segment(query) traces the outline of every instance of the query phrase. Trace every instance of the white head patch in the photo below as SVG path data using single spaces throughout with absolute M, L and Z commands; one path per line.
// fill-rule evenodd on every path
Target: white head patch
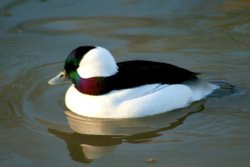
M 82 78 L 101 77 L 99 76 L 104 77 L 113 75 L 118 72 L 118 67 L 113 57 L 109 51 L 104 48 L 100 47 L 96 47 L 85 54 L 80 62 L 79 66 L 77 70 L 77 71 Z

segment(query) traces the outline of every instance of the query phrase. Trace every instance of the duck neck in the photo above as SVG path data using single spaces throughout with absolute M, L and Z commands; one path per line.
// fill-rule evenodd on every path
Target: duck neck
M 71 80 L 75 86 L 76 89 L 80 92 L 84 94 L 93 95 L 100 95 L 108 92 L 109 91 L 107 87 L 105 85 L 105 77 L 97 77 L 85 78 L 81 78 L 81 77 L 77 71 L 76 71 L 69 73 L 69 76 Z

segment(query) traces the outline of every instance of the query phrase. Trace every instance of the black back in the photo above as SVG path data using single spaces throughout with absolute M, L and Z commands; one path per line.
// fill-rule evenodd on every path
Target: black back
M 161 84 L 178 84 L 188 80 L 194 79 L 198 78 L 195 76 L 199 74 L 200 73 L 195 73 L 190 71 L 170 64 L 157 62 L 138 60 L 134 61 L 131 61 L 121 62 L 117 64 L 119 68 L 119 72 L 116 74 L 110 77 L 105 78 L 109 81 L 107 84 L 113 87 L 109 89 L 121 89 L 134 87 L 143 85 L 148 84 L 160 83 Z

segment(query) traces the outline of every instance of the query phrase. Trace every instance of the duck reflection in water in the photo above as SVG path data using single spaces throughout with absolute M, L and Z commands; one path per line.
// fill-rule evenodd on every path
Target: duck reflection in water
M 200 101 L 191 105 L 190 107 L 176 110 L 172 112 L 168 112 L 158 115 L 140 118 L 126 119 L 99 119 L 79 116 L 69 111 L 65 112 L 66 116 L 70 129 L 66 130 L 62 130 L 61 126 L 50 123 L 43 120 L 39 120 L 40 123 L 44 124 L 48 127 L 48 131 L 52 134 L 61 139 L 65 142 L 70 155 L 72 159 L 76 161 L 85 163 L 89 163 L 96 159 L 100 158 L 106 155 L 110 154 L 115 150 L 116 146 L 124 142 L 131 143 L 143 143 L 153 141 L 157 137 L 162 135 L 164 131 L 170 130 L 175 128 L 183 123 L 187 117 L 195 113 L 201 112 L 203 108 L 204 101 Z

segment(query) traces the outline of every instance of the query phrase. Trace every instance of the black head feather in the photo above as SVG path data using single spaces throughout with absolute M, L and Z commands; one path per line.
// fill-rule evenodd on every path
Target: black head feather
M 86 53 L 95 48 L 95 46 L 81 46 L 77 48 L 72 51 L 71 52 L 67 58 L 65 62 L 64 68 L 67 74 L 69 74 L 77 69 L 81 60 Z

